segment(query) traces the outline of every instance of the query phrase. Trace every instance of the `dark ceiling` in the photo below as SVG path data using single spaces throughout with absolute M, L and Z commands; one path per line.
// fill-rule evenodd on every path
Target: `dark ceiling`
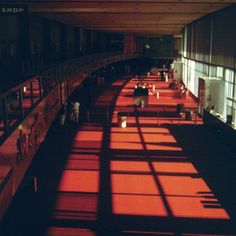
M 47 0 L 27 0 L 25 1 L 8 1 L 11 2 L 25 3 L 29 4 L 30 12 L 34 13 L 69 24 L 78 26 L 83 28 L 111 32 L 120 32 L 138 35 L 151 35 L 155 36 L 166 35 L 179 35 L 184 26 L 189 23 L 206 15 L 226 7 L 233 3 L 236 3 L 236 0 L 203 0 L 199 1 L 189 0 L 129 0 Z

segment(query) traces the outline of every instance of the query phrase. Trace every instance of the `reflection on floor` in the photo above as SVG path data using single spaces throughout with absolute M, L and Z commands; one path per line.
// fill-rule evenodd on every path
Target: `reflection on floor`
M 204 236 L 236 235 L 235 222 L 235 191 L 233 187 L 235 175 L 235 160 L 231 159 L 232 153 L 207 132 L 203 126 L 200 118 L 194 115 L 192 119 L 188 120 L 176 113 L 176 104 L 183 103 L 187 109 L 196 109 L 196 103 L 191 97 L 185 98 L 179 98 L 175 91 L 168 88 L 168 84 L 152 76 L 152 83 L 156 83 L 160 96 L 149 95 L 149 106 L 142 108 L 133 106 L 133 90 L 136 78 L 123 78 L 106 87 L 96 98 L 95 105 L 78 127 L 71 124 L 65 127 L 54 126 L 49 133 L 47 140 L 39 152 L 29 174 L 35 174 L 38 178 L 38 193 L 30 193 L 23 189 L 18 194 L 2 224 L 2 231 L 8 235 L 80 236 L 111 235 L 165 235 Z M 127 116 L 127 128 L 122 128 L 117 125 L 119 112 L 125 112 Z

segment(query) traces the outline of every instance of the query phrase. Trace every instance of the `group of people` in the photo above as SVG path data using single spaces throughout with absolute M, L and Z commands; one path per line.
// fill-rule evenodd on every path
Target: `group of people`
M 158 99 L 159 97 L 159 93 L 156 88 L 156 85 L 153 83 L 146 82 L 142 82 L 140 83 L 136 83 L 134 87 L 134 89 L 142 88 L 145 89 L 145 88 L 148 89 L 148 95 L 156 95 Z
M 161 80 L 167 82 L 168 82 L 169 77 L 167 72 L 162 71 L 160 72 L 161 76 Z
M 80 104 L 80 102 L 78 101 L 71 101 L 69 105 L 66 101 L 64 104 L 61 111 L 60 116 L 60 124 L 63 125 L 68 121 L 73 123 L 78 124 L 79 122 Z
M 156 76 L 161 78 L 161 81 L 169 82 L 167 81 L 172 78 L 172 74 L 171 70 L 163 69 L 152 68 L 150 71 L 149 73 L 148 71 L 148 76 Z
M 189 91 L 182 81 L 178 81 L 174 79 L 169 85 L 169 88 L 176 90 L 180 91 L 179 92 L 180 97 L 184 97 L 183 96 L 187 97 L 189 93 Z

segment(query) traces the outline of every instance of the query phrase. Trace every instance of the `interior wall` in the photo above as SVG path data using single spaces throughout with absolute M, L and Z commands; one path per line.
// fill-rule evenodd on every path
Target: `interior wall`
M 135 51 L 135 40 L 134 36 L 130 35 L 125 35 L 124 40 L 124 53 L 127 54 L 134 53 Z
M 17 36 L 19 33 L 18 20 L 17 16 L 9 16 L 5 15 L 7 16 L 1 16 L 0 25 L 0 29 L 4 29 L 4 33 L 0 33 L 0 58 L 6 59 L 6 57 L 11 56 L 10 47 L 11 49 L 11 44 L 14 44 L 15 46 L 15 50 L 18 50 L 18 36 Z M 11 24 L 11 27 L 5 27 L 6 23 L 7 25 Z M 14 53 L 17 54 L 17 52 Z
M 30 19 L 29 24 L 30 30 L 29 28 L 30 34 L 30 40 L 31 56 L 37 56 L 43 53 L 43 33 L 42 35 L 43 29 L 43 23 L 42 19 L 36 16 L 31 16 Z
M 236 21 L 236 5 L 232 5 L 232 6 L 214 13 L 202 18 L 199 20 L 187 25 L 187 41 L 186 39 L 187 57 L 190 59 L 201 61 L 207 63 L 223 66 L 231 68 L 235 68 L 236 52 L 236 32 L 232 23 Z

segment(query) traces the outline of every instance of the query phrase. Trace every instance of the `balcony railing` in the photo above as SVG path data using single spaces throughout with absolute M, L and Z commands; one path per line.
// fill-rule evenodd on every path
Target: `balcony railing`
M 39 103 L 43 99 L 49 94 L 56 85 L 61 84 L 66 87 L 67 92 L 67 96 L 69 96 L 77 85 L 90 74 L 101 67 L 120 61 L 134 58 L 140 55 L 126 55 L 119 53 L 110 53 L 108 54 L 99 54 L 91 55 L 69 60 L 41 73 L 0 95 L 0 145 L 10 134 Z M 24 63 L 24 67 L 28 72 L 35 67 L 34 63 Z M 82 73 L 83 76 L 72 77 L 76 73 Z

